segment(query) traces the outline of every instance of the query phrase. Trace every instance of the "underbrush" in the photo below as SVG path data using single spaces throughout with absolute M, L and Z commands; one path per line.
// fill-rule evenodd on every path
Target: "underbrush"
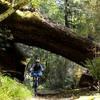
M 0 100 L 25 100 L 25 98 L 31 98 L 32 96 L 32 94 L 30 90 L 24 85 L 20 83 L 15 79 L 13 79 L 7 76 L 0 75 Z

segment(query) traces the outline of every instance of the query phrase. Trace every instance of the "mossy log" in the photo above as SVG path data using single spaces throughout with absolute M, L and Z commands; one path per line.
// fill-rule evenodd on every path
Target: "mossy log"
M 17 4 L 12 7 L 12 6 L 9 2 L 0 0 L 0 23 L 2 21 L 12 14 L 18 9 L 28 3 L 28 0 L 23 0 L 25 1 L 22 0 Z
M 75 32 L 74 32 L 68 28 L 62 25 L 55 22 L 48 18 L 46 18 L 39 14 L 39 13 L 27 11 L 23 11 L 17 10 L 17 12 L 15 13 L 0 24 L 0 27 L 2 27 L 6 26 L 10 28 L 12 30 L 14 38 L 16 42 L 20 42 L 28 45 L 35 46 L 48 50 L 55 53 L 63 56 L 77 63 L 82 65 L 86 63 L 84 62 L 89 59 L 91 59 L 92 60 L 95 56 L 95 51 L 100 49 L 95 43 L 85 38 L 79 37 L 75 35 Z

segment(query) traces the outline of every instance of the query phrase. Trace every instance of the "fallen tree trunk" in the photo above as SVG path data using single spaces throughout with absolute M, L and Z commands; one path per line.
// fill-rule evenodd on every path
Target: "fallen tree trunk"
M 3 13 L 0 13 L 0 23 L 2 21 L 12 14 L 18 9 L 28 3 L 28 0 L 23 0 L 25 1 L 22 0 L 17 4 L 12 7 L 10 3 L 6 1 L 4 1 L 4 2 L 0 0 L 0 11 Z
M 1 23 L 0 26 L 1 27 L 7 26 L 8 27 L 12 30 L 14 38 L 16 42 L 20 42 L 28 45 L 35 46 L 48 50 L 55 53 L 63 56 L 81 65 L 84 65 L 86 60 L 91 59 L 93 59 L 95 55 L 95 51 L 97 47 L 99 52 L 100 48 L 96 46 L 93 42 L 87 39 L 80 37 L 75 36 L 74 32 L 69 29 L 68 28 L 53 21 L 47 18 L 46 18 L 39 14 L 35 12 L 25 11 L 21 12 L 23 11 L 18 10 L 18 11 Z
M 11 77 L 15 77 L 22 81 L 24 80 L 24 75 L 25 65 L 21 62 L 25 60 L 25 58 L 23 54 L 19 49 L 16 42 L 15 44 L 14 41 L 8 41 L 8 42 L 10 46 L 5 48 L 7 50 L 1 50 L 0 48 L 0 73 L 1 71 L 4 75 L 5 74 L 9 75 L 9 73 Z

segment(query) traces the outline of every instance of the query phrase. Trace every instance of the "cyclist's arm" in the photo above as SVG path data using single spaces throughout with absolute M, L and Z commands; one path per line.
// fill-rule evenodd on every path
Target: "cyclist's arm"
M 41 71 L 42 73 L 44 70 L 41 64 L 40 63 Z
M 33 65 L 30 69 L 31 74 L 32 73 L 34 69 L 34 67 Z

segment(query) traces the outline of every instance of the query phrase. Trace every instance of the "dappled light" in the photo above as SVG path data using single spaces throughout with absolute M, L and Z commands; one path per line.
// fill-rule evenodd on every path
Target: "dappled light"
M 100 22 L 100 0 L 0 0 L 0 100 L 100 100 Z

